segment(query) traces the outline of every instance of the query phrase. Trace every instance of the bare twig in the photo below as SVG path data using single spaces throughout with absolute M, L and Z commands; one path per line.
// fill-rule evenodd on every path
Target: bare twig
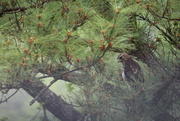
M 7 102 L 8 98 L 9 99 L 16 94 L 19 90 L 18 88 L 14 93 L 4 100 L 0 101 L 0 104 L 4 102 Z
M 30 121 L 36 120 L 35 119 L 42 109 L 42 107 L 34 116 Z
M 29 8 L 23 7 L 13 7 L 15 8 L 10 8 L 0 11 L 0 15 L 5 14 L 11 14 L 21 12 L 23 12 Z

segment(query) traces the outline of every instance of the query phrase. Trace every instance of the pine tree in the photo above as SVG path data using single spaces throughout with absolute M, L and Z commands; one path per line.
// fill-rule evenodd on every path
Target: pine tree
M 1 74 L 0 79 L 0 88 L 2 96 L 0 103 L 6 102 L 10 98 L 4 98 L 10 89 L 23 89 L 34 98 L 30 103 L 32 106 L 36 100 L 46 109 L 60 120 L 65 121 L 162 121 L 166 119 L 168 121 L 177 121 L 179 118 L 180 107 L 179 102 L 179 97 L 180 65 L 179 61 L 180 57 L 180 25 L 179 0 L 165 0 L 163 1 L 155 0 L 63 0 L 4 0 L 0 2 L 0 39 L 1 43 L 0 54 L 0 70 Z M 141 67 L 143 71 L 145 81 L 143 90 L 137 90 L 129 87 L 127 84 L 131 86 L 139 84 L 132 82 L 124 82 L 121 76 L 121 65 L 117 61 L 117 56 L 124 52 L 128 53 Z M 58 81 L 64 81 L 69 82 L 66 88 L 76 96 L 71 98 L 71 104 L 61 97 L 59 97 L 48 88 Z M 53 77 L 49 85 L 45 85 L 42 80 L 49 77 Z M 76 109 L 75 105 L 81 107 Z M 42 74 L 39 78 L 38 74 Z

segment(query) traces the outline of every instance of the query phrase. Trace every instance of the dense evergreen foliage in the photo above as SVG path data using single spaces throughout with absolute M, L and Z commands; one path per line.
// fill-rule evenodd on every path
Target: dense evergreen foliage
M 35 99 L 30 104 L 32 105 L 35 101 L 41 102 L 43 107 L 48 110 L 60 120 L 65 121 L 160 121 L 176 121 L 180 120 L 180 84 L 180 23 L 179 0 L 0 0 L 0 42 L 1 46 L 0 51 L 0 70 L 1 74 L 0 79 L 0 89 L 2 94 L 1 103 L 7 100 L 5 97 L 9 90 L 22 88 Z M 133 89 L 133 85 L 138 85 L 138 82 L 126 82 L 123 81 L 121 75 L 121 64 L 117 62 L 117 57 L 121 52 L 126 52 L 135 60 L 139 63 L 143 71 L 145 81 L 142 95 L 142 90 Z M 63 80 L 69 82 L 66 88 L 75 95 L 71 99 L 72 102 L 69 107 L 59 108 L 60 112 L 54 111 L 49 106 L 46 99 L 41 97 L 51 85 Z M 49 77 L 54 77 L 49 86 L 39 86 L 40 90 L 28 85 L 41 85 L 44 79 Z M 72 108 L 72 115 L 67 115 Z M 56 100 L 50 105 L 56 105 Z M 48 100 L 51 93 L 47 93 Z M 63 98 L 62 102 L 67 103 Z M 127 83 L 131 86 L 129 89 Z

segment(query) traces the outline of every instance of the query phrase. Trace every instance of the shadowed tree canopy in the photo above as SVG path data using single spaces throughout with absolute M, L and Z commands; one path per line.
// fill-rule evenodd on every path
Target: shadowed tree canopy
M 12 88 L 17 90 L 22 89 L 34 99 L 28 104 L 33 105 L 35 101 L 39 102 L 44 109 L 44 120 L 47 121 L 46 109 L 61 121 L 157 121 L 178 121 L 180 118 L 180 106 L 179 102 L 180 94 L 180 23 L 179 0 L 1 0 L 0 3 L 0 67 L 0 84 L 1 98 L 0 103 L 4 103 L 10 98 L 15 95 L 15 93 L 9 97 L 5 97 Z M 123 64 L 119 63 L 117 59 L 118 55 L 125 52 L 127 56 L 135 61 L 141 69 L 141 73 L 139 78 L 144 79 L 143 88 L 134 89 L 134 86 L 139 86 L 143 84 L 138 81 L 129 82 L 122 79 L 122 68 Z M 70 101 L 58 95 L 48 88 L 54 84 L 55 86 L 57 81 L 63 81 L 68 82 L 66 88 L 75 95 L 70 97 Z M 44 85 L 43 80 L 52 76 L 49 85 Z

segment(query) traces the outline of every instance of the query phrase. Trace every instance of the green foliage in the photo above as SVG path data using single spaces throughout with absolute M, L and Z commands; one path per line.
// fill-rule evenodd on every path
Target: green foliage
M 0 2 L 0 57 L 0 70 L 1 74 L 0 78 L 1 84 L 0 89 L 4 91 L 4 86 L 25 80 L 35 81 L 34 73 L 43 73 L 47 75 L 60 74 L 77 68 L 77 77 L 70 73 L 66 79 L 71 81 L 66 88 L 71 92 L 75 91 L 76 98 L 75 102 L 81 106 L 83 112 L 86 116 L 90 115 L 92 120 L 102 121 L 137 120 L 152 121 L 158 111 L 166 111 L 172 113 L 176 111 L 174 115 L 179 114 L 179 104 L 176 103 L 177 95 L 172 93 L 177 91 L 179 87 L 174 85 L 169 87 L 163 98 L 170 102 L 164 109 L 163 105 L 163 99 L 154 107 L 148 103 L 152 100 L 155 93 L 171 76 L 177 73 L 179 68 L 180 38 L 180 16 L 179 7 L 180 1 L 176 0 L 110 0 L 63 0 L 59 1 L 53 0 L 40 0 L 36 1 L 28 0 L 4 0 Z M 121 65 L 117 63 L 116 58 L 120 52 L 125 52 L 129 53 L 136 58 L 141 65 L 142 69 L 145 74 L 145 80 L 146 100 L 141 99 L 141 90 L 137 90 L 132 87 L 138 84 L 124 82 L 120 75 L 121 71 Z M 141 111 L 141 104 L 148 110 Z M 64 70 L 55 71 L 64 67 Z M 75 90 L 76 86 L 81 90 Z M 167 97 L 171 96 L 172 100 Z M 153 112 L 153 107 L 156 112 Z

